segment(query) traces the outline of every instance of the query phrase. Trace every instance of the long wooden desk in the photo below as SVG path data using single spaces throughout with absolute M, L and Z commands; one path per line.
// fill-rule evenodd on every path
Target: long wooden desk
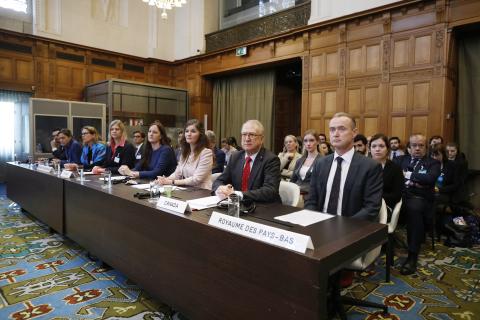
M 64 180 L 64 229 L 67 236 L 107 263 L 121 271 L 152 295 L 193 319 L 326 319 L 326 294 L 329 275 L 365 251 L 385 241 L 387 233 L 386 226 L 342 217 L 335 217 L 305 228 L 275 221 L 274 216 L 296 211 L 298 209 L 277 204 L 269 205 L 258 205 L 256 211 L 245 219 L 312 236 L 315 249 L 302 254 L 280 248 L 211 227 L 207 223 L 212 210 L 204 210 L 181 216 L 167 213 L 159 210 L 145 200 L 138 200 L 132 196 L 137 190 L 125 185 L 115 185 L 110 189 L 103 189 L 97 177 L 87 177 L 90 181 L 81 183 L 75 179 Z M 191 199 L 209 195 L 208 191 L 200 190 L 174 191 L 174 195 L 186 199 Z M 30 172 L 30 174 L 46 176 L 40 173 Z M 11 186 L 8 180 L 7 189 Z
M 18 204 L 25 210 L 50 227 L 60 234 L 64 233 L 63 227 L 64 223 L 63 219 L 64 215 L 63 200 L 64 202 L 63 185 L 64 181 L 53 174 L 43 173 L 30 169 L 28 164 L 22 164 L 16 165 L 12 163 L 7 163 L 6 180 L 7 178 L 7 197 Z

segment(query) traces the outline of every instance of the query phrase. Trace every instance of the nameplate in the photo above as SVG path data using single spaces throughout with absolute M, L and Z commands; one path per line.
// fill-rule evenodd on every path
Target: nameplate
M 158 201 L 157 204 L 157 208 L 164 209 L 175 213 L 184 214 L 186 210 L 187 211 L 191 211 L 189 207 L 187 202 L 176 199 L 161 196 Z
M 278 228 L 273 227 L 227 215 L 214 211 L 211 216 L 209 221 L 209 225 L 234 233 L 250 238 L 298 252 L 305 253 L 307 248 L 313 250 L 314 248 L 311 237 L 303 234 L 296 233 Z
M 43 165 L 38 165 L 37 170 L 38 171 L 46 173 L 49 173 L 53 171 L 53 168 L 49 166 Z
M 73 176 L 73 172 L 71 172 L 73 171 L 63 170 L 60 176 L 62 178 L 71 178 Z

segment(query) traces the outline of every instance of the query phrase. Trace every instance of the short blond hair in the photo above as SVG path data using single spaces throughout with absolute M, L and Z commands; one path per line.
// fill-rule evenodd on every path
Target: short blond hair
M 112 121 L 111 122 L 109 125 L 109 139 L 111 142 L 112 138 L 110 134 L 110 131 L 113 126 L 118 126 L 122 132 L 122 137 L 125 141 L 127 139 L 125 127 L 124 123 L 120 120 L 117 119 Z

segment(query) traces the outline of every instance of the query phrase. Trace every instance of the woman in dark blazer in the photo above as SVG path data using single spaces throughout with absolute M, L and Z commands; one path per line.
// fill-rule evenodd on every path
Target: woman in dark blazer
M 389 147 L 388 138 L 382 134 L 375 134 L 370 141 L 370 151 L 373 159 L 379 162 L 383 168 L 383 198 L 390 209 L 389 212 L 393 209 L 396 203 L 400 201 L 404 184 L 404 177 L 400 167 L 389 159 Z
M 126 138 L 126 133 L 125 126 L 121 120 L 113 120 L 109 126 L 110 140 L 107 147 L 106 154 L 106 158 L 104 164 L 101 166 L 96 166 L 91 170 L 95 174 L 102 174 L 106 169 L 110 170 L 113 174 L 117 174 L 120 166 L 125 165 L 129 168 L 133 168 L 135 163 L 135 155 L 136 149 Z
M 306 201 L 308 194 L 310 189 L 310 185 L 311 175 L 314 165 L 323 155 L 319 151 L 319 145 L 320 139 L 318 133 L 314 130 L 310 129 L 305 132 L 303 139 L 303 146 L 304 150 L 303 155 L 300 159 L 297 160 L 290 182 L 296 183 L 300 188 L 301 193 Z

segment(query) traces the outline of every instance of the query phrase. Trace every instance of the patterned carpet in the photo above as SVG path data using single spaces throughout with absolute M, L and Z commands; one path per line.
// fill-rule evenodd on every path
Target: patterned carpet
M 146 293 L 115 270 L 103 267 L 98 261 L 91 260 L 81 248 L 67 239 L 48 232 L 48 228 L 25 215 L 17 208 L 12 208 L 10 200 L 0 196 L 0 319 L 173 319 L 177 318 L 169 307 L 150 298 Z M 438 244 L 435 253 L 426 248 L 420 260 L 418 275 L 404 277 L 392 268 L 392 283 L 385 284 L 384 261 L 380 259 L 370 271 L 357 275 L 354 282 L 344 293 L 373 301 L 389 304 L 391 316 L 384 316 L 375 310 L 354 307 L 349 310 L 348 319 L 460 319 L 469 320 L 480 319 L 480 248 L 469 249 L 449 248 Z

